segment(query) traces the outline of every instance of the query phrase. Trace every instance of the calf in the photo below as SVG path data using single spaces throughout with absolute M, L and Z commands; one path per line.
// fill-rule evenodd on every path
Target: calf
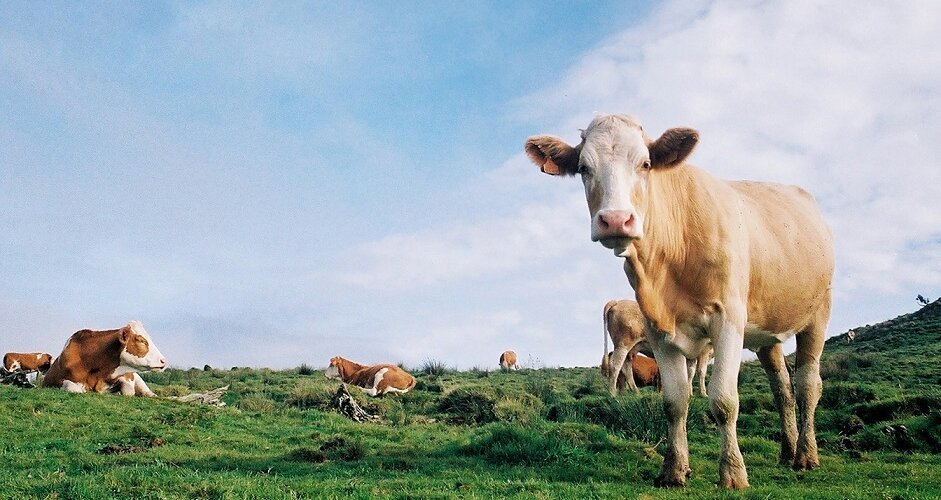
M 517 354 L 513 351 L 506 351 L 500 355 L 499 363 L 502 370 L 517 370 L 518 368 L 517 359 L 518 361 Z
M 6 370 L 11 372 L 19 370 L 25 372 L 39 372 L 44 373 L 48 371 L 52 363 L 52 356 L 47 353 L 21 353 L 9 352 L 4 355 L 3 362 L 3 366 Z
M 139 395 L 151 397 L 155 396 L 137 372 L 142 371 L 160 371 L 166 367 L 166 360 L 139 321 L 132 321 L 120 329 L 100 331 L 80 330 L 71 336 L 59 357 L 53 362 L 42 383 L 42 387 L 57 387 L 73 393 L 96 392 L 118 392 L 127 396 Z
M 368 395 L 374 397 L 383 395 L 390 392 L 407 393 L 417 384 L 415 378 L 404 370 L 392 364 L 362 365 L 337 356 L 330 359 L 330 364 L 325 373 L 325 377 L 333 379 L 340 379 L 344 382 L 359 387 Z

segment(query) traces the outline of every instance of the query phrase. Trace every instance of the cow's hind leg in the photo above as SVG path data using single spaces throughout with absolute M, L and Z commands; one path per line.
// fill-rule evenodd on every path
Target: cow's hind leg
M 658 486 L 685 486 L 688 477 L 691 473 L 689 466 L 689 458 L 686 426 L 690 393 L 686 365 L 686 358 L 675 346 L 668 344 L 663 338 L 658 341 L 650 341 L 657 361 L 663 390 L 663 406 L 668 425 L 667 448 L 661 470 L 654 484 Z M 648 331 L 648 339 L 659 334 Z
M 795 402 L 791 387 L 791 381 L 787 368 L 782 345 L 777 343 L 776 345 L 759 349 L 757 354 L 762 366 L 766 372 L 781 421 L 781 441 L 780 464 L 790 464 L 794 461 L 797 437 L 797 428 L 795 412 Z
M 617 383 L 618 375 L 622 371 L 629 352 L 629 348 L 625 346 L 617 346 L 610 357 L 609 371 L 609 391 L 612 396 L 616 396 L 618 393 Z M 631 372 L 629 379 L 629 385 L 633 385 L 633 377 Z
M 800 411 L 800 420 L 799 433 L 793 467 L 796 471 L 814 468 L 819 465 L 818 451 L 815 435 L 815 413 L 822 389 L 819 365 L 824 345 L 825 330 L 829 314 L 830 305 L 828 301 L 821 309 L 812 327 L 798 333 L 797 338 L 795 385 L 798 407 Z

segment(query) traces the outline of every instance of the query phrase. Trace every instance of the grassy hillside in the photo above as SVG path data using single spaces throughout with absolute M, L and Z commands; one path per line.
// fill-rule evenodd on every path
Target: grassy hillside
M 646 388 L 640 396 L 608 397 L 597 368 L 540 369 L 506 373 L 480 370 L 453 372 L 429 362 L 425 371 L 413 370 L 420 383 L 410 395 L 372 400 L 352 392 L 367 410 L 382 415 L 383 423 L 356 424 L 328 409 L 336 384 L 315 370 L 175 369 L 146 377 L 160 395 L 176 395 L 230 385 L 226 409 L 109 395 L 71 395 L 51 390 L 0 387 L 0 490 L 5 497 L 44 498 L 116 498 L 471 497 L 675 497 L 675 492 L 650 487 L 663 459 L 659 452 L 665 430 L 659 395 Z M 824 356 L 825 389 L 818 420 L 822 467 L 798 474 L 776 464 L 778 419 L 761 367 L 746 362 L 741 377 L 740 441 L 753 488 L 743 494 L 716 489 L 718 440 L 704 398 L 693 399 L 689 419 L 693 477 L 686 492 L 692 497 L 934 498 L 941 495 L 941 403 L 935 362 L 941 342 L 941 303 L 936 302 L 917 312 L 881 324 L 858 328 L 853 343 L 842 336 L 829 341 Z

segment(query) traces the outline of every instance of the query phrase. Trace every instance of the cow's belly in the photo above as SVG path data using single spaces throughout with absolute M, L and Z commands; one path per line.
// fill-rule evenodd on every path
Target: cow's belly
M 790 330 L 782 332 L 771 332 L 763 329 L 752 323 L 746 325 L 744 332 L 744 348 L 755 351 L 761 348 L 768 347 L 782 343 L 787 340 L 795 334 L 795 330 Z

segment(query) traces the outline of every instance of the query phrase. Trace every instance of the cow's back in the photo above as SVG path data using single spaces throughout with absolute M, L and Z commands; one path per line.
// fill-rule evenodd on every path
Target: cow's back
M 644 331 L 644 318 L 639 306 L 636 302 L 629 300 L 621 300 L 606 308 L 605 313 L 608 331 L 616 347 L 630 343 L 629 340 L 642 336 Z

